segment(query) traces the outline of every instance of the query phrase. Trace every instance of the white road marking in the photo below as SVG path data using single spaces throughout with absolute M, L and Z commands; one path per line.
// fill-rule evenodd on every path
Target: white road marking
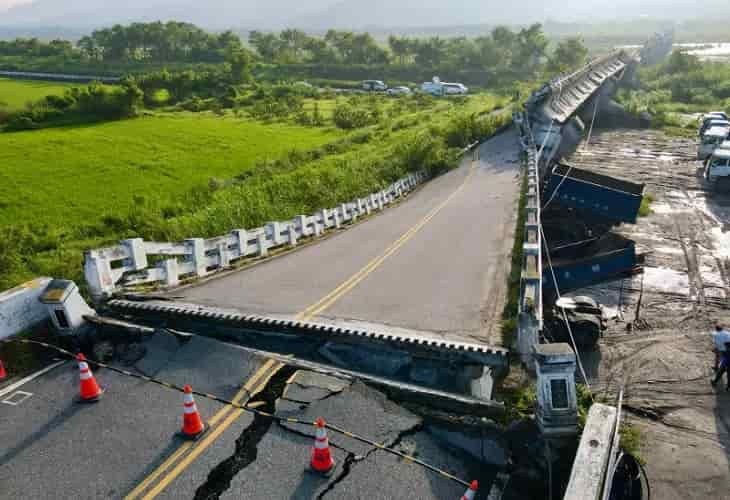
M 22 391 L 15 391 L 11 396 L 1 402 L 12 406 L 17 406 L 33 395 L 33 394 L 28 392 Z
M 67 362 L 67 360 L 62 360 L 48 366 L 8 386 L 0 390 L 0 399 L 11 393 L 17 390 L 24 385 L 29 382 L 41 376 L 59 366 Z

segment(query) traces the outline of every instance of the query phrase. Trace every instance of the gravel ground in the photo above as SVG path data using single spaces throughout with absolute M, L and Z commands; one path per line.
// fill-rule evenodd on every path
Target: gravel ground
M 696 142 L 690 139 L 674 138 L 657 131 L 613 130 L 596 134 L 589 145 L 578 151 L 569 164 L 645 184 L 655 199 L 651 215 L 639 219 L 638 224 L 620 226 L 617 231 L 637 242 L 637 251 L 646 254 L 645 273 L 577 292 L 592 295 L 615 313 L 598 351 L 582 355 L 595 392 L 613 402 L 622 384 L 625 389 L 624 407 L 629 421 L 642 431 L 641 455 L 646 461 L 653 497 L 664 500 L 717 498 L 730 499 L 730 393 L 710 386 L 713 358 L 710 332 L 717 321 L 730 325 L 729 295 L 730 260 L 730 196 L 713 193 L 702 178 L 702 165 L 696 161 Z

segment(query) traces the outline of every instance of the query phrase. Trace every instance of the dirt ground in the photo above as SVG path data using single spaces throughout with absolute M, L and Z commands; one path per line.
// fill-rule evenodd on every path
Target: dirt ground
M 716 389 L 711 386 L 713 356 L 710 333 L 716 321 L 730 326 L 730 196 L 713 193 L 702 178 L 702 164 L 696 161 L 696 141 L 666 136 L 659 131 L 615 130 L 600 132 L 570 160 L 570 164 L 636 182 L 646 183 L 646 191 L 653 194 L 652 213 L 634 225 L 623 225 L 616 231 L 637 242 L 637 251 L 646 254 L 644 274 L 581 290 L 580 295 L 590 294 L 610 309 L 613 317 L 598 351 L 582 355 L 594 392 L 614 402 L 622 383 L 625 391 L 624 404 L 626 419 L 641 431 L 641 456 L 645 460 L 653 498 L 663 500 L 706 499 L 730 499 L 730 392 L 724 392 L 724 382 Z

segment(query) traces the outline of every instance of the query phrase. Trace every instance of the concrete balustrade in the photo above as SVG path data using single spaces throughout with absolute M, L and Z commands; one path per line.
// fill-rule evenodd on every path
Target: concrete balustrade
M 542 329 L 543 314 L 542 293 L 542 255 L 541 210 L 537 148 L 528 118 L 522 114 L 514 120 L 520 127 L 522 145 L 527 157 L 526 169 L 525 174 L 527 183 L 525 225 L 523 239 L 523 266 L 521 278 L 518 324 L 518 332 L 517 347 L 523 363 L 530 369 L 534 369 L 534 348 L 539 342 L 539 333 Z
M 209 239 L 191 238 L 181 242 L 149 242 L 139 238 L 124 240 L 117 246 L 92 250 L 85 252 L 84 273 L 94 300 L 103 300 L 120 291 L 142 285 L 158 284 L 169 288 L 177 286 L 184 280 L 198 278 L 233 267 L 239 259 L 251 257 L 265 257 L 274 249 L 286 246 L 294 247 L 303 239 L 320 236 L 327 230 L 340 228 L 343 224 L 356 222 L 359 218 L 383 209 L 425 181 L 427 177 L 425 171 L 408 175 L 387 188 L 349 203 L 344 203 L 335 208 L 321 210 L 312 216 L 298 215 L 290 221 L 271 221 L 261 228 L 249 229 L 234 229 L 229 234 Z

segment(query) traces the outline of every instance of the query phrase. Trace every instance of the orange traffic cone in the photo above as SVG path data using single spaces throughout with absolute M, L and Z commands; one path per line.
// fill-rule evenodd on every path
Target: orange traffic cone
M 194 400 L 191 385 L 186 385 L 184 388 L 184 405 L 183 426 L 180 434 L 185 438 L 194 440 L 199 438 L 207 429 L 207 426 L 203 423 Z
M 335 463 L 331 455 L 324 419 L 320 418 L 315 422 L 316 430 L 315 441 L 311 463 L 311 467 L 314 471 L 327 476 L 333 472 L 335 465 Z
M 105 390 L 98 385 L 90 369 L 85 357 L 82 353 L 78 353 L 76 360 L 77 359 L 80 372 L 80 391 L 79 402 L 97 402 Z
M 474 481 L 472 481 L 470 486 L 465 493 L 461 498 L 461 500 L 474 500 L 478 487 L 478 483 L 475 479 Z
M 5 378 L 7 377 L 7 373 L 4 367 L 2 360 L 0 360 L 0 380 Z

